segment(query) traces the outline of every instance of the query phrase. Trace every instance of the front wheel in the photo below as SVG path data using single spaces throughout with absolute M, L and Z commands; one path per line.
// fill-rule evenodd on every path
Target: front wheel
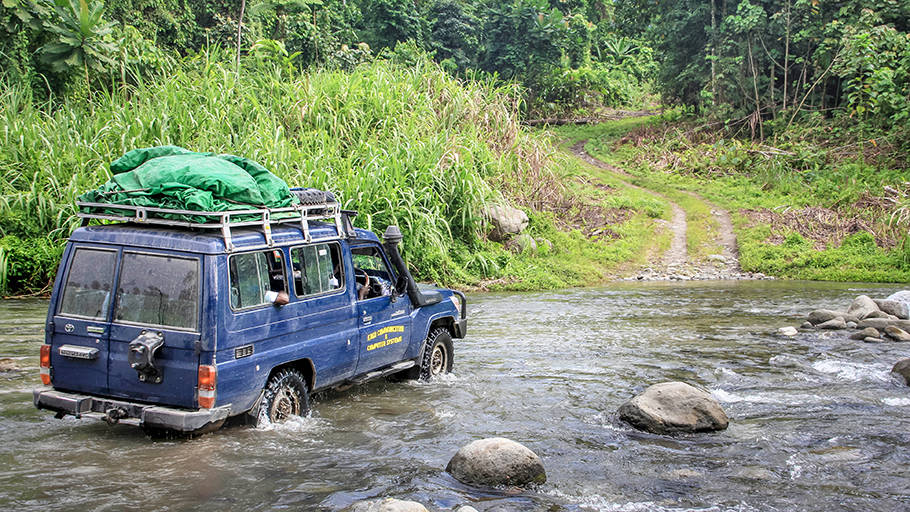
M 305 378 L 299 371 L 292 369 L 285 369 L 276 373 L 269 379 L 257 413 L 254 418 L 257 424 L 272 423 L 283 423 L 293 416 L 306 417 L 309 413 L 309 400 Z
M 425 349 L 415 376 L 413 377 L 422 381 L 426 381 L 438 376 L 452 371 L 454 354 L 452 338 L 448 330 L 443 328 L 439 328 L 432 331 L 425 340 Z

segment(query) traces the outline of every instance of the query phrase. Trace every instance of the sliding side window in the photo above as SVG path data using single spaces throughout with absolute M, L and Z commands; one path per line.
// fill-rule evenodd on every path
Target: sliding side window
M 232 255 L 229 261 L 231 304 L 232 309 L 244 309 L 272 303 L 267 296 L 268 292 L 287 292 L 283 252 L 279 250 L 270 250 L 266 251 Z
M 291 260 L 294 273 L 295 291 L 298 297 L 304 297 L 322 294 L 343 288 L 344 280 L 340 246 L 336 243 L 326 243 L 294 248 L 291 252 Z

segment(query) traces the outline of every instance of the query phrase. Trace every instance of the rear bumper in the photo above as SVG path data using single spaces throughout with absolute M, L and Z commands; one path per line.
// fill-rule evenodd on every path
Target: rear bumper
M 112 423 L 122 420 L 126 423 L 135 423 L 138 419 L 138 426 L 184 432 L 197 431 L 227 418 L 231 409 L 230 405 L 209 409 L 189 410 L 166 407 L 58 391 L 48 388 L 40 388 L 33 391 L 34 404 L 39 409 L 45 409 L 66 415 L 72 415 L 79 419 L 84 416 L 107 420 Z

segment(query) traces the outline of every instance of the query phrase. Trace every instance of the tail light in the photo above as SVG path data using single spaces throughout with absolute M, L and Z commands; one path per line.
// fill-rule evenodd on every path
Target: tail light
M 51 364 L 51 346 L 47 344 L 41 346 L 40 350 L 39 371 L 41 380 L 44 385 L 51 385 L 51 380 L 50 372 Z
M 198 403 L 201 408 L 213 408 L 216 398 L 217 374 L 217 370 L 215 366 L 211 365 L 200 365 L 198 372 Z

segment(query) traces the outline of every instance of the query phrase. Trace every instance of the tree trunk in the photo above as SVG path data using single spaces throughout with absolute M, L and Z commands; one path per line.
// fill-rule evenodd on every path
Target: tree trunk
M 711 0 L 711 81 L 712 101 L 715 106 L 718 103 L 716 81 L 716 64 L 717 54 L 716 52 L 717 40 L 716 5 L 715 0 Z
M 240 57 L 241 47 L 242 27 L 243 19 L 245 12 L 245 8 L 246 0 L 241 0 L 241 7 L 240 14 L 238 22 L 237 41 L 236 58 L 236 72 L 239 76 Z
M 787 4 L 786 17 L 785 49 L 783 65 L 784 78 L 783 93 L 783 99 L 782 104 L 783 108 L 786 108 L 788 95 L 789 55 L 789 48 L 791 28 L 791 2 L 788 0 Z
M 755 114 L 757 117 L 757 122 L 759 130 L 759 136 L 760 140 L 764 140 L 763 133 L 763 129 L 761 117 L 761 111 L 757 83 L 757 70 L 754 64 L 752 46 L 752 37 L 749 35 L 748 42 L 748 51 L 749 63 L 752 73 L 754 98 L 755 104 Z

